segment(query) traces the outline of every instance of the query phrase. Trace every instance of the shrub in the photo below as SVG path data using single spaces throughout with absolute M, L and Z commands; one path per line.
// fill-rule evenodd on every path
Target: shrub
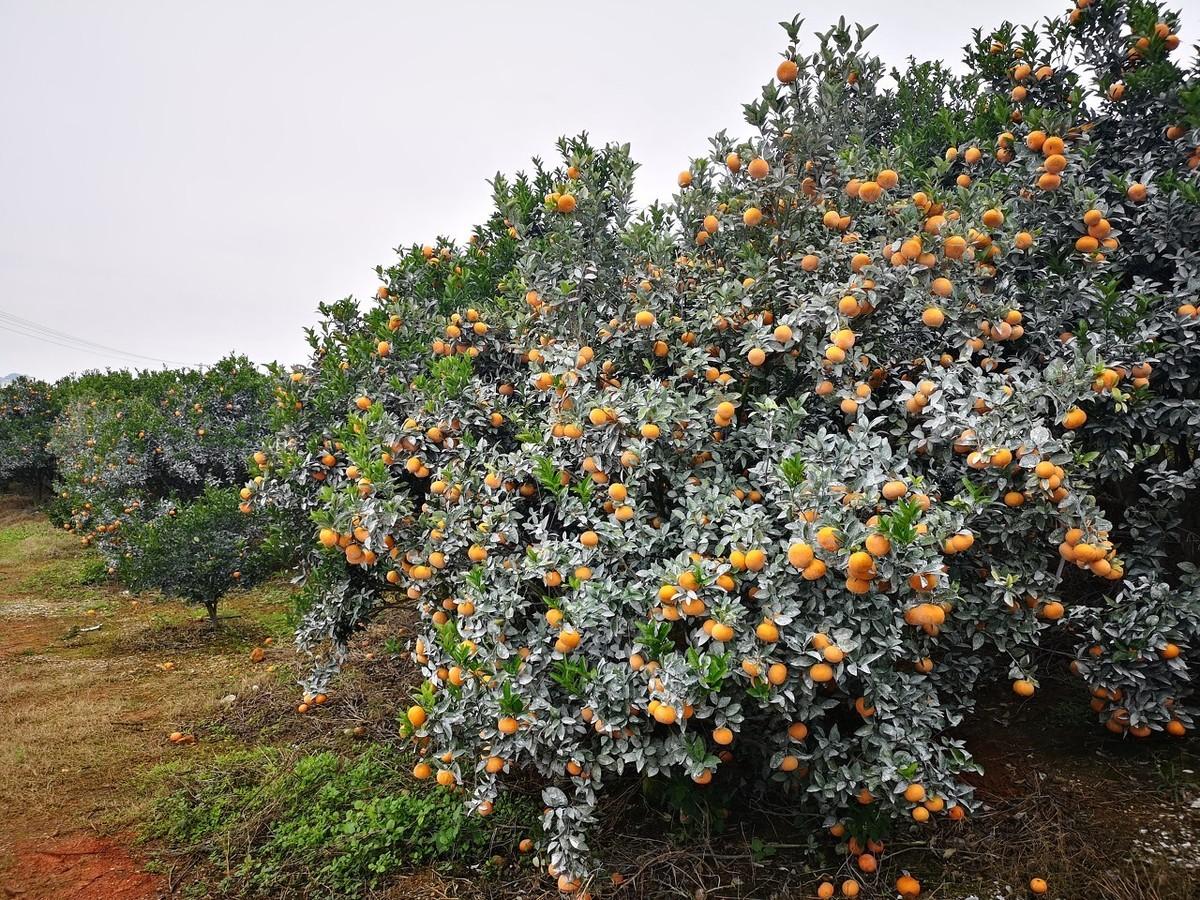
M 785 24 L 789 42 L 776 77 L 745 110 L 754 138 L 714 137 L 711 153 L 689 164 L 671 203 L 634 213 L 629 148 L 562 141 L 562 164 L 497 188 L 497 213 L 470 247 L 415 248 L 388 272 L 375 309 L 363 315 L 349 302 L 328 309 L 311 363 L 280 386 L 290 419 L 260 455 L 259 501 L 311 519 L 313 580 L 322 590 L 298 636 L 317 656 L 309 690 L 321 689 L 343 657 L 347 637 L 398 592 L 418 604 L 426 623 L 413 651 L 428 680 L 405 717 L 432 764 L 418 767 L 485 814 L 512 772 L 541 777 L 551 869 L 573 891 L 588 868 L 586 834 L 599 792 L 624 772 L 786 793 L 862 840 L 887 823 L 963 817 L 972 797 L 960 775 L 975 765 L 951 729 L 970 713 L 978 687 L 1002 679 L 1022 698 L 1036 692 L 1043 643 L 1074 648 L 1100 718 L 1119 734 L 1183 733 L 1192 723 L 1188 661 L 1200 624 L 1190 523 L 1196 504 L 1196 289 L 1200 279 L 1200 84 L 1174 60 L 1179 20 L 1152 3 L 1099 0 L 1035 31 L 1006 24 L 967 47 L 968 77 L 916 62 L 887 80 L 861 29 L 831 28 L 813 54 L 799 53 L 800 21 Z

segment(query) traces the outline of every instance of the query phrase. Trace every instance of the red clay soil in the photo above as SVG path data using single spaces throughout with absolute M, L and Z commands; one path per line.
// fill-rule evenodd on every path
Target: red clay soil
M 133 858 L 118 837 L 105 837 L 80 833 L 41 841 L 25 841 L 13 848 L 10 868 L 4 873 L 0 893 L 5 899 L 20 900 L 153 900 L 167 895 L 166 881 L 161 877 L 144 872 L 140 863 Z

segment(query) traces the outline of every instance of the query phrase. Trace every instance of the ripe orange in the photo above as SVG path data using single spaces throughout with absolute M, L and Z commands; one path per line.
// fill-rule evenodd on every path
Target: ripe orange
M 813 548 L 809 544 L 801 542 L 791 544 L 788 551 L 788 558 L 789 564 L 798 570 L 804 570 L 809 564 L 813 562 L 814 554 Z
M 1069 430 L 1074 430 L 1079 428 L 1088 421 L 1086 412 L 1077 407 L 1072 407 L 1065 415 L 1062 421 L 1063 427 Z
M 652 715 L 656 722 L 665 725 L 672 725 L 677 719 L 677 712 L 674 706 L 666 704 L 661 704 L 654 709 Z
M 810 667 L 809 671 L 809 675 L 812 680 L 817 683 L 825 683 L 833 680 L 834 676 L 834 671 L 832 667 L 825 663 L 817 663 Z
M 923 324 L 930 328 L 941 328 L 945 321 L 945 315 L 942 310 L 936 307 L 928 307 L 923 312 L 921 317 Z

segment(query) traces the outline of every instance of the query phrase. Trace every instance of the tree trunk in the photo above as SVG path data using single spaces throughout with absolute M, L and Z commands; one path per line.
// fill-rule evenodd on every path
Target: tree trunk
M 217 608 L 217 601 L 205 601 L 204 606 L 208 615 L 208 623 L 210 627 L 214 628 L 218 627 Z

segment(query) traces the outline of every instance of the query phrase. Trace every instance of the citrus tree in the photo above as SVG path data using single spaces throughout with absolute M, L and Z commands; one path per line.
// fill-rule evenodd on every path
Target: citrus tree
M 270 523 L 262 510 L 245 512 L 236 486 L 208 487 L 191 502 L 181 505 L 176 514 L 131 524 L 126 530 L 126 552 L 119 562 L 117 575 L 134 591 L 157 590 L 165 595 L 203 606 L 212 625 L 217 623 L 218 602 L 233 589 L 252 587 L 278 570 L 285 561 L 272 542 Z
M 0 484 L 19 482 L 33 487 L 40 493 L 49 487 L 54 474 L 54 459 L 46 447 L 54 420 L 58 412 L 58 390 L 48 383 L 23 376 L 0 387 Z
M 114 571 L 127 550 L 124 531 L 129 525 L 177 514 L 181 506 L 199 496 L 207 485 L 239 485 L 246 478 L 250 455 L 266 433 L 271 384 L 246 358 L 230 356 L 205 371 L 179 370 L 85 373 L 71 385 L 48 444 L 57 461 L 56 500 L 53 508 L 54 518 L 88 545 L 97 545 Z
M 315 600 L 298 638 L 316 656 L 309 691 L 324 690 L 353 632 L 387 601 L 412 600 L 424 619 L 412 652 L 428 679 L 402 718 L 425 758 L 415 768 L 486 815 L 511 775 L 542 780 L 549 868 L 563 891 L 581 890 L 590 867 L 586 837 L 599 794 L 621 775 L 690 777 L 696 784 L 786 793 L 821 814 L 868 874 L 879 864 L 868 843 L 889 823 L 963 818 L 973 802 L 961 775 L 975 764 L 950 730 L 968 716 L 981 686 L 1006 681 L 1018 699 L 1034 695 L 1051 650 L 1071 649 L 1102 721 L 1121 735 L 1182 734 L 1193 724 L 1188 660 L 1200 627 L 1191 520 L 1196 508 L 1196 298 L 1200 277 L 1200 85 L 1177 59 L 1179 17 L 1151 3 L 1096 0 L 1034 30 L 1004 25 L 967 47 L 968 76 L 916 61 L 892 73 L 864 48 L 869 31 L 839 23 L 805 54 L 797 19 L 773 79 L 745 109 L 751 137 L 715 136 L 709 153 L 689 163 L 670 202 L 634 211 L 629 148 L 563 140 L 560 164 L 496 186 L 496 213 L 466 249 L 443 243 L 406 252 L 365 314 L 351 300 L 325 308 L 312 359 L 279 384 L 279 433 L 259 451 L 251 494 L 307 523 Z

